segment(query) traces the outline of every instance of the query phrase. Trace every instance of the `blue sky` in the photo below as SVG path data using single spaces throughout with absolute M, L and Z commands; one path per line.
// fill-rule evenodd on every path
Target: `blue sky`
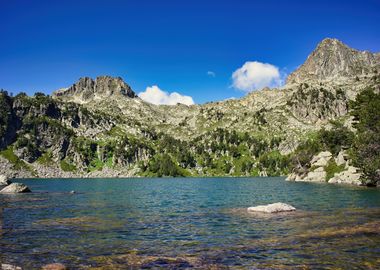
M 158 1 L 143 0 L 137 1 L 53 1 L 34 1 L 0 0 L 0 88 L 16 93 L 22 90 L 32 95 L 36 90 L 50 93 L 56 89 L 69 86 L 80 77 L 104 75 L 121 76 L 137 93 L 155 85 L 168 92 L 176 91 L 189 96 L 197 103 L 242 96 L 247 93 L 233 88 L 232 73 L 248 61 L 256 61 L 277 66 L 281 74 L 290 72 L 305 61 L 307 56 L 324 37 L 335 37 L 354 48 L 376 52 L 380 51 L 380 0 L 344 1 L 272 1 L 227 0 L 211 1 Z M 216 76 L 208 75 L 211 70 Z

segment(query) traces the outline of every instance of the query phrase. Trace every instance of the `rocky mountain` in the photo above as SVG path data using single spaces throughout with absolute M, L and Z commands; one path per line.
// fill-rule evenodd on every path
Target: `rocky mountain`
M 51 97 L 38 93 L 33 98 L 21 93 L 12 98 L 5 90 L 0 93 L 0 105 L 2 109 L 0 116 L 0 172 L 9 176 L 72 177 L 101 176 L 151 176 L 272 175 L 286 175 L 292 172 L 297 180 L 311 169 L 313 156 L 308 152 L 305 159 L 296 162 L 306 142 L 320 135 L 321 131 L 334 130 L 339 123 L 340 133 L 355 132 L 355 120 L 351 113 L 350 102 L 369 87 L 377 94 L 380 88 L 379 55 L 352 49 L 337 40 L 327 39 L 320 43 L 300 68 L 290 75 L 286 85 L 280 89 L 266 89 L 248 94 L 245 98 L 188 106 L 179 104 L 174 106 L 155 105 L 142 101 L 121 78 L 102 76 L 95 79 L 83 78 L 71 86 L 57 91 Z M 331 160 L 338 154 L 333 151 Z M 324 148 L 330 144 L 323 142 Z M 322 151 L 327 149 L 314 148 Z
M 304 64 L 299 67 L 298 69 L 288 76 L 287 83 L 298 83 L 310 81 L 342 80 L 359 77 L 357 78 L 363 77 L 379 69 L 380 63 L 380 53 L 372 53 L 368 51 L 359 51 L 351 48 L 336 39 L 325 38 L 309 56 Z
M 117 78 L 113 78 L 109 76 L 101 76 L 94 79 L 87 77 L 81 78 L 78 82 L 72 85 L 71 87 L 58 90 L 53 93 L 53 96 L 61 99 L 67 101 L 71 101 L 79 103 L 85 103 L 94 100 L 101 100 L 105 98 L 113 97 L 117 98 L 122 97 L 136 98 L 137 96 L 130 86 L 124 82 L 122 78 L 118 77 Z

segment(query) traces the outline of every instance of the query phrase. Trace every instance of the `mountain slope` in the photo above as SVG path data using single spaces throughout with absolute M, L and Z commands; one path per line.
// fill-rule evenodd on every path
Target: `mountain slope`
M 3 111 L 1 115 L 0 171 L 13 175 L 68 176 L 199 175 L 286 175 L 293 169 L 292 157 L 302 143 L 323 128 L 333 128 L 332 119 L 352 130 L 352 118 L 349 114 L 349 102 L 365 89 L 370 87 L 379 92 L 380 78 L 377 74 L 380 55 L 354 50 L 337 40 L 327 39 L 321 42 L 303 65 L 289 76 L 287 84 L 281 89 L 265 89 L 252 93 L 241 99 L 187 106 L 180 104 L 173 106 L 155 105 L 142 101 L 121 78 L 102 76 L 95 79 L 82 78 L 70 87 L 56 91 L 52 97 L 36 94 L 33 98 L 21 94 L 11 98 L 4 90 L 0 95 Z

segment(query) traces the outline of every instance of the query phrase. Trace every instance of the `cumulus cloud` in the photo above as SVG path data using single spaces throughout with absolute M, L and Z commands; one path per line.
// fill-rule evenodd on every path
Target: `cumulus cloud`
M 216 77 L 216 73 L 212 71 L 208 71 L 207 74 L 208 76 L 212 77 Z
M 251 62 L 247 62 L 240 68 L 233 72 L 232 76 L 233 84 L 232 86 L 237 89 L 247 92 L 259 90 L 265 87 L 277 87 L 281 85 L 282 81 L 279 69 L 275 66 L 267 63 L 263 63 L 256 61 Z
M 181 103 L 186 105 L 190 105 L 194 104 L 192 97 L 188 96 L 182 95 L 176 92 L 169 93 L 160 89 L 157 85 L 153 85 L 155 86 L 147 87 L 145 91 L 146 92 L 141 92 L 137 95 L 143 100 L 153 104 L 160 105 L 176 105 L 177 103 Z

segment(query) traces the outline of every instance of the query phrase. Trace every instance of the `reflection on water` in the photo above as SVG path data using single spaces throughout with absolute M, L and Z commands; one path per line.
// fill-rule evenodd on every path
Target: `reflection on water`
M 29 194 L 0 196 L 0 262 L 13 264 L 29 269 L 34 269 L 48 263 L 59 262 L 76 269 L 141 269 L 163 268 L 242 269 L 251 268 L 262 269 L 355 268 L 380 269 L 380 190 L 329 185 L 285 182 L 283 178 L 209 178 L 204 179 L 159 179 L 65 180 L 23 180 L 35 193 Z M 290 203 L 300 210 L 293 213 L 275 215 L 247 213 L 246 208 L 250 206 L 278 201 Z M 77 194 L 69 194 L 74 189 Z

